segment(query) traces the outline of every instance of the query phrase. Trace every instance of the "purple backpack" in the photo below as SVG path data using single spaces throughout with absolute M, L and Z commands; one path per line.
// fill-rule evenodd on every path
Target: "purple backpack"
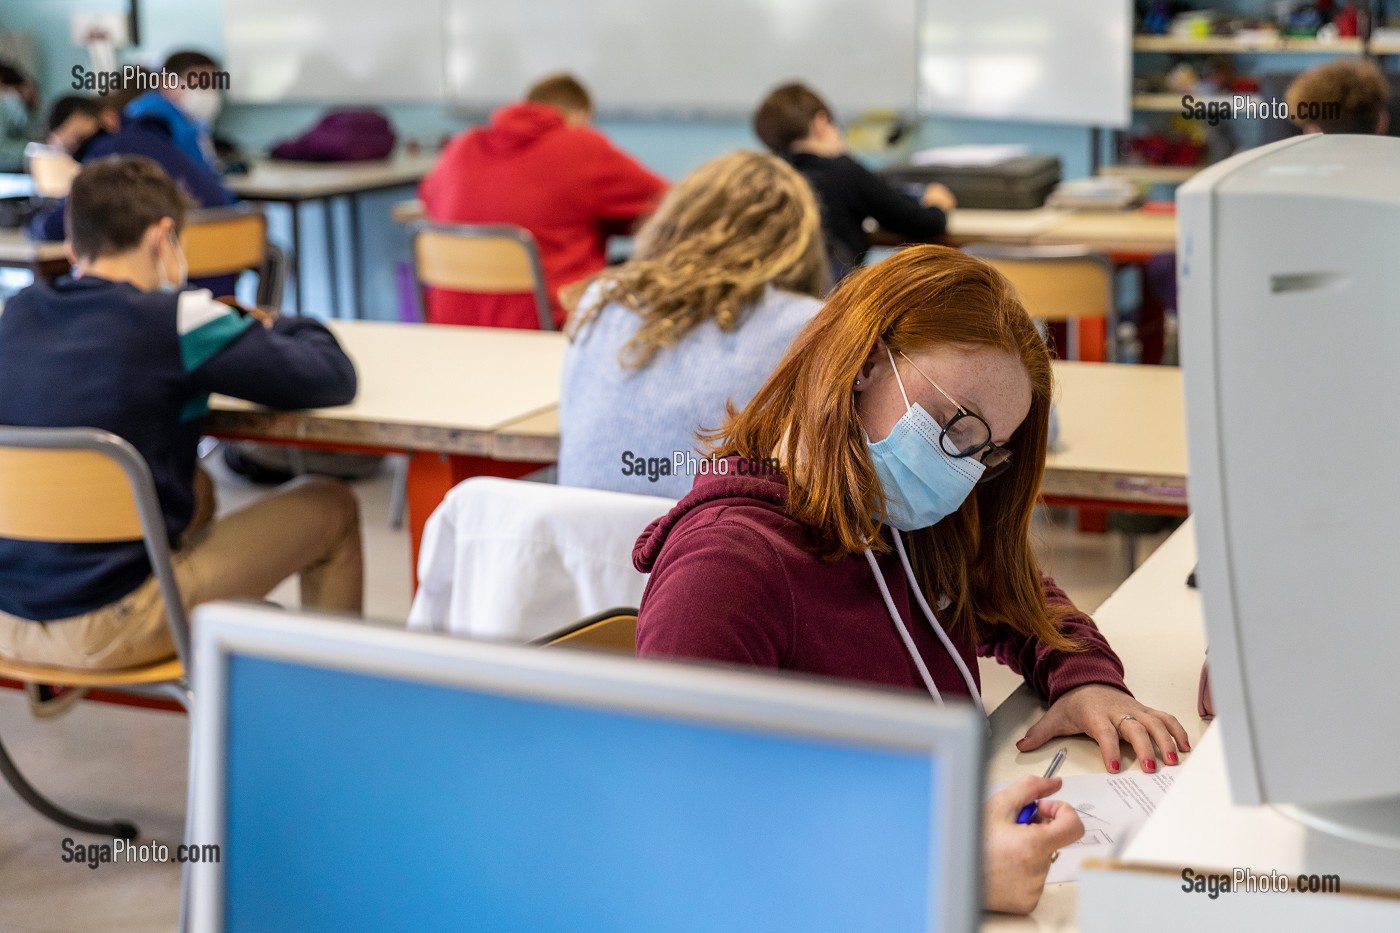
M 387 158 L 394 149 L 396 137 L 391 124 L 383 114 L 370 110 L 337 110 L 326 114 L 309 130 L 298 138 L 281 142 L 271 152 L 272 158 L 305 161 L 350 162 Z

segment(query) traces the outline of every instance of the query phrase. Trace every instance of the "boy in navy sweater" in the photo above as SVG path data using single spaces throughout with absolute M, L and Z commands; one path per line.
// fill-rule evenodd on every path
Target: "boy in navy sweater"
M 0 316 L 0 423 L 25 426 L 83 426 L 109 430 L 133 444 L 151 468 L 174 554 L 175 575 L 186 607 L 220 598 L 260 598 L 290 574 L 300 574 L 303 605 L 354 613 L 362 607 L 362 564 L 356 500 L 348 487 L 322 479 L 305 478 L 289 483 L 264 500 L 213 522 L 212 485 L 196 465 L 196 450 L 210 393 L 222 393 L 283 410 L 347 404 L 357 392 L 355 367 L 326 328 L 311 319 L 258 320 L 219 302 L 207 290 L 183 290 L 184 262 L 178 239 L 186 211 L 186 197 L 157 163 L 142 157 L 120 155 L 91 162 L 76 178 L 67 203 L 67 239 L 78 276 L 32 285 L 10 301 Z M 163 607 L 142 542 L 71 545 L 0 539 L 0 656 L 77 668 L 123 668 L 173 655 Z

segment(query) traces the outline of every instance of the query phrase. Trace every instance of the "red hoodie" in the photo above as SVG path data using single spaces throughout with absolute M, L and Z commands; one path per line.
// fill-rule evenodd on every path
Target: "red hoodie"
M 558 288 L 597 273 L 606 265 L 606 238 L 609 232 L 625 232 L 636 219 L 654 211 L 668 183 L 619 150 L 594 129 L 567 127 L 562 110 L 545 104 L 520 103 L 496 111 L 490 123 L 453 139 L 418 190 L 429 219 L 451 223 L 509 223 L 529 229 L 538 243 L 555 321 L 562 324 L 564 313 L 558 301 Z M 526 328 L 538 328 L 538 315 L 531 296 L 471 294 L 433 290 L 428 297 L 428 318 L 431 322 Z
M 633 552 L 634 566 L 652 575 L 642 598 L 638 623 L 638 654 L 714 660 L 915 689 L 928 692 L 889 614 L 864 554 L 824 563 L 804 547 L 805 529 L 783 512 L 788 484 L 782 474 L 739 475 L 737 458 L 729 458 L 729 476 L 698 476 L 690 493 L 642 533 Z M 1122 665 L 1090 618 L 1077 612 L 1061 623 L 1065 632 L 1088 647 L 1078 654 L 1055 651 L 1001 623 L 977 640 L 965 627 L 948 632 L 976 680 L 976 655 L 993 656 L 1023 676 L 1041 698 L 1051 703 L 1074 687 L 1097 682 L 1125 690 Z M 968 697 L 967 687 L 956 665 L 915 603 L 897 554 L 887 553 L 877 559 L 896 606 L 942 695 Z M 1048 577 L 1043 583 L 1048 603 L 1073 607 L 1068 598 Z

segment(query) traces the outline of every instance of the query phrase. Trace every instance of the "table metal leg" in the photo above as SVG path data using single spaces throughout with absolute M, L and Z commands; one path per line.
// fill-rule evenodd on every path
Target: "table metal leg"
M 362 247 L 360 225 L 360 198 L 355 194 L 350 194 L 348 200 L 351 253 L 350 257 L 352 274 L 351 279 L 352 290 L 350 311 L 355 320 L 363 317 L 362 303 L 364 294 L 363 270 L 364 258 Z
M 305 282 L 303 272 L 299 212 L 300 203 L 294 201 L 287 202 L 291 213 L 292 247 L 293 254 L 290 265 L 293 272 L 295 287 L 294 314 L 299 317 L 303 315 L 303 295 Z
M 329 280 L 328 285 L 328 293 L 332 316 L 337 318 L 341 317 L 341 311 L 339 299 L 339 289 L 334 210 L 333 198 L 327 197 L 322 200 L 325 225 Z

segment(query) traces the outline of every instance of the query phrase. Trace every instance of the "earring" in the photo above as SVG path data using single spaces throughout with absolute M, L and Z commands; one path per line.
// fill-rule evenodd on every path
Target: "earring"
M 862 383 L 862 379 L 858 377 L 855 381 L 855 385 L 856 387 L 860 387 Z

